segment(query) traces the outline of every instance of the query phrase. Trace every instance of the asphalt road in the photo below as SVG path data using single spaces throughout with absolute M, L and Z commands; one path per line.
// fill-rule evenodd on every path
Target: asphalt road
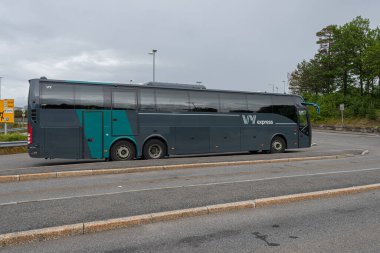
M 327 150 L 322 154 L 329 154 L 334 151 L 343 152 L 371 147 L 369 155 L 332 160 L 236 166 L 148 172 L 139 173 L 56 179 L 7 183 L 0 184 L 0 233 L 4 233 L 90 221 L 163 211 L 179 209 L 258 198 L 368 184 L 377 183 L 380 176 L 380 159 L 378 155 L 379 138 L 375 136 L 351 135 L 341 135 L 326 133 L 317 133 L 315 137 L 317 146 L 305 151 L 290 153 L 308 157 L 312 152 Z M 158 162 L 169 162 L 173 160 L 204 159 L 241 159 L 242 156 L 195 157 L 189 158 L 166 159 Z M 268 154 L 262 154 L 267 160 L 274 156 Z M 80 168 L 81 164 L 74 165 Z
M 174 221 L 151 224 L 133 228 L 105 232 L 19 246 L 4 248 L 0 252 L 105 252 L 109 253 L 166 252 L 180 253 L 185 252 L 315 252 L 380 252 L 380 212 L 380 191 L 327 199 L 309 201 L 256 209 L 189 218 Z
M 379 146 L 380 136 L 376 135 L 348 134 L 341 134 L 313 131 L 313 142 L 318 145 L 311 147 L 312 148 L 291 150 L 283 154 L 249 154 L 245 153 L 224 155 L 193 156 L 164 159 L 157 161 L 138 160 L 122 162 L 106 162 L 99 160 L 75 160 L 55 159 L 51 160 L 39 159 L 32 159 L 26 154 L 6 155 L 0 156 L 0 175 L 20 174 L 31 173 L 66 171 L 92 169 L 125 168 L 140 166 L 192 163 L 199 162 L 237 161 L 250 160 L 271 159 L 289 157 L 296 157 L 343 154 L 348 153 L 360 153 L 362 150 L 369 149 L 373 152 L 380 154 Z

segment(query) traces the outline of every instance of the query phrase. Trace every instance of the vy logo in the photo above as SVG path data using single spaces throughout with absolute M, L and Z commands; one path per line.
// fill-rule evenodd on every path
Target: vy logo
M 251 124 L 254 125 L 256 124 L 256 115 L 242 115 L 243 121 L 245 125 Z

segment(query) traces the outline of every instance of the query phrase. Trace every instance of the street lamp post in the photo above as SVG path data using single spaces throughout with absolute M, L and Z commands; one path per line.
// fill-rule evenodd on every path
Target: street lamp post
M 155 50 L 154 48 L 151 53 L 150 51 L 148 54 L 153 55 L 153 82 L 155 82 L 155 56 L 157 52 L 156 48 Z
M 284 84 L 284 94 L 286 94 L 286 81 L 282 81 Z

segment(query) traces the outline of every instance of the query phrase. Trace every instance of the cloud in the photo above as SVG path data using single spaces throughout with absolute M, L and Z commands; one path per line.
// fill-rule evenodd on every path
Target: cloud
M 341 1 L 313 0 L 308 1 L 298 0 L 279 1 L 237 0 L 232 2 L 212 0 L 183 0 L 179 1 L 163 0 L 150 1 L 114 0 L 107 1 L 95 0 L 67 0 L 63 1 L 29 0 L 1 0 L 0 5 L 0 76 L 4 76 L 2 83 L 4 96 L 17 98 L 16 105 L 23 105 L 26 101 L 28 86 L 28 79 L 44 76 L 56 79 L 88 80 L 116 82 L 143 82 L 150 81 L 152 77 L 152 57 L 146 53 L 154 48 L 158 50 L 156 72 L 157 80 L 162 81 L 193 83 L 201 80 L 208 88 L 271 91 L 269 84 L 273 83 L 280 87 L 288 72 L 292 71 L 298 62 L 312 57 L 316 50 L 315 33 L 326 25 L 346 23 L 359 14 L 370 19 L 373 26 L 380 25 L 380 18 L 377 11 L 380 7 L 380 2 L 368 0 L 359 1 L 347 0 L 343 5 Z

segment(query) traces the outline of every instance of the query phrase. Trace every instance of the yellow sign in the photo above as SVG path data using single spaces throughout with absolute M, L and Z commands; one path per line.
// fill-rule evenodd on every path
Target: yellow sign
M 3 99 L 5 100 L 0 100 L 0 122 L 3 123 L 14 123 L 14 99 Z

